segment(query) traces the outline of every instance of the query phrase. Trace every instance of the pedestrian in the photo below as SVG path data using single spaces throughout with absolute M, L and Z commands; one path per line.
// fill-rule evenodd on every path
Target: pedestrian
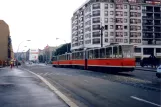
M 11 60 L 10 65 L 11 70 L 13 66 L 13 62 Z
M 18 69 L 18 61 L 16 59 L 16 65 Z

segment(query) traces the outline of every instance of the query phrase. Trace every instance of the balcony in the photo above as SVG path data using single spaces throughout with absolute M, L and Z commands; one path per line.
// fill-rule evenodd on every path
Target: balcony
M 153 19 L 153 16 L 142 16 L 143 19 Z
M 143 36 L 143 39 L 153 39 L 153 35 L 145 35 L 147 36 Z
M 153 32 L 153 29 L 141 29 L 145 32 Z
M 156 45 L 156 43 L 157 42 L 153 41 L 153 39 L 143 39 L 142 43 L 144 44 L 142 45 Z
M 143 27 L 144 25 L 149 26 L 153 26 L 153 23 L 150 23 L 146 22 L 148 23 L 143 23 Z
M 156 40 L 156 45 L 161 45 L 161 38 L 160 40 Z

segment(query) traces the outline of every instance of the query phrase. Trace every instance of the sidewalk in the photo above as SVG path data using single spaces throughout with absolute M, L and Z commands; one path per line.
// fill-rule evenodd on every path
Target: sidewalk
M 146 67 L 136 66 L 136 68 L 134 69 L 138 70 L 142 70 L 147 71 L 156 72 L 158 70 L 156 68 Z
M 0 68 L 0 107 L 68 107 L 57 95 L 49 90 L 45 84 L 41 82 L 38 78 L 31 74 L 26 71 L 18 70 L 20 69 L 14 69 L 13 67 L 12 71 L 10 68 Z

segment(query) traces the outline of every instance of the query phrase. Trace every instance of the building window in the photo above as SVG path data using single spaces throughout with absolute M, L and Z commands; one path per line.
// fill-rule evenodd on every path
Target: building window
M 141 30 L 141 27 L 139 26 L 138 25 L 137 30 Z
M 86 39 L 85 44 L 91 44 L 91 40 L 87 40 Z
M 93 25 L 93 30 L 100 30 L 100 25 Z
M 139 39 L 138 38 L 137 43 L 141 43 L 141 40 Z
M 105 16 L 108 16 L 108 11 L 105 11 Z
M 93 39 L 93 44 L 100 44 L 100 39 L 99 38 L 95 39 L 97 38 Z
M 138 33 L 138 37 L 141 37 L 141 33 Z
M 141 13 L 137 13 L 137 17 L 141 17 Z
M 108 25 L 105 25 L 105 30 L 108 30 Z
M 128 43 L 128 39 L 124 39 L 124 43 Z
M 93 16 L 100 16 L 100 10 L 95 10 L 97 11 L 93 11 Z
M 93 33 L 93 37 L 100 37 L 100 32 L 93 32 L 92 35 Z
M 114 19 L 112 18 L 110 18 L 110 22 L 114 22 Z
M 161 48 L 156 48 L 156 53 L 161 53 Z
M 114 32 L 110 32 L 110 36 L 114 36 Z
M 110 29 L 113 29 L 113 25 L 110 25 Z
M 86 29 L 85 27 L 85 32 L 89 32 L 88 31 L 90 32 L 91 31 L 91 27 L 87 27 Z
M 108 32 L 105 32 L 105 37 L 108 37 Z
M 108 4 L 105 4 L 105 9 L 108 9 Z
M 137 10 L 141 10 L 141 6 L 139 6 L 138 5 Z
M 124 29 L 128 29 L 127 26 L 124 26 Z
M 124 32 L 124 36 L 128 36 L 128 33 L 126 32 Z
M 133 50 L 137 53 L 141 53 L 141 48 L 136 48 Z
M 105 37 L 105 42 L 108 43 L 108 39 L 106 38 Z
M 152 55 L 150 54 L 154 53 L 154 48 L 143 48 L 143 54 L 146 55 Z
M 131 5 L 130 8 L 130 10 L 135 10 L 135 8 L 136 10 L 135 5 Z
M 86 35 L 85 33 L 85 38 L 91 38 L 91 33 L 87 33 Z
M 108 23 L 108 18 L 105 18 L 105 23 Z
M 124 23 L 127 23 L 127 19 L 124 19 Z
M 141 23 L 141 19 L 138 19 L 138 23 Z
M 127 5 L 124 5 L 124 9 L 127 9 Z
M 114 39 L 111 38 L 110 41 L 110 43 L 114 42 Z
M 96 3 L 98 4 L 93 4 L 93 9 L 100 9 L 100 3 Z
M 96 18 L 93 18 L 93 23 L 100 23 L 100 17 Z
M 110 11 L 110 15 L 113 15 L 115 13 L 112 11 Z
M 127 16 L 127 12 L 124 12 L 124 16 Z
M 115 6 L 112 4 L 110 4 L 110 8 L 113 8 Z

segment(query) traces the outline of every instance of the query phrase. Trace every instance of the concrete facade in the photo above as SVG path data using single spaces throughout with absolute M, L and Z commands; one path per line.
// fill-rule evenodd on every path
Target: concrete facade
M 140 57 L 141 58 L 149 56 L 151 51 L 158 57 L 161 57 L 161 46 L 160 48 L 161 42 L 161 1 L 159 0 L 88 0 L 87 2 L 80 7 L 75 11 L 71 20 L 72 24 L 71 48 L 72 51 L 79 49 L 90 48 L 101 47 L 101 38 L 104 46 L 109 45 L 112 43 L 127 44 L 131 44 L 136 45 L 136 47 L 140 50 L 141 50 L 139 54 L 138 55 L 138 50 L 135 55 Z M 102 39 L 100 33 L 100 27 L 103 26 L 104 28 L 103 33 L 103 37 Z
M 5 21 L 1 20 L 0 19 L 0 62 L 3 63 L 1 61 L 8 61 L 14 58 L 14 56 L 12 46 L 12 41 L 10 35 L 9 27 L 7 23 Z

